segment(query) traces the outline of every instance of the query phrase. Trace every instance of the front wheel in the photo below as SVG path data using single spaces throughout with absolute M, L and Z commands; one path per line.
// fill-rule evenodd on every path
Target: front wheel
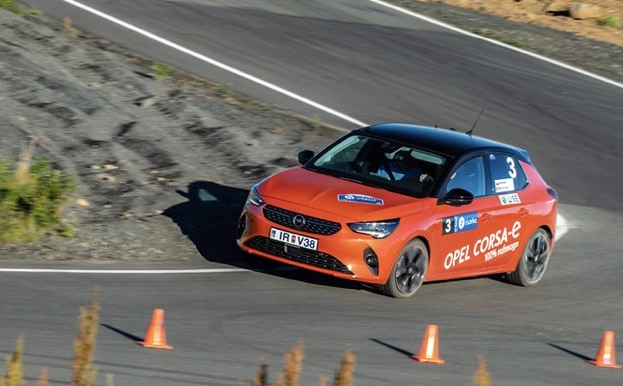
M 429 255 L 425 244 L 420 240 L 412 240 L 402 249 L 395 262 L 386 284 L 380 286 L 380 290 L 388 296 L 399 298 L 409 298 L 418 290 L 424 281 L 428 266 Z
M 520 258 L 515 271 L 508 275 L 508 280 L 514 284 L 528 287 L 535 285 L 541 280 L 546 270 L 551 252 L 550 247 L 550 238 L 548 233 L 540 227 L 530 238 Z

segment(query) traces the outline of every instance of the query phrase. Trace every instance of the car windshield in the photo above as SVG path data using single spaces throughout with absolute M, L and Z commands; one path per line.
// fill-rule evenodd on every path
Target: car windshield
M 428 196 L 433 189 L 447 162 L 446 157 L 414 146 L 389 140 L 357 134 L 352 134 L 337 141 L 323 151 L 314 159 L 306 165 L 308 169 L 392 191 L 420 198 Z

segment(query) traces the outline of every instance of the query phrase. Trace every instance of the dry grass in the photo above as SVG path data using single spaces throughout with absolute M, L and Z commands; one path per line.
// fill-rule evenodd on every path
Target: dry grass
M 16 346 L 12 354 L 7 357 L 7 365 L 6 374 L 0 374 L 0 386 L 24 386 L 25 384 L 23 377 L 22 361 L 24 342 L 23 336 L 20 336 L 16 342 Z
M 95 288 L 91 305 L 87 308 L 81 307 L 80 311 L 79 326 L 79 335 L 74 341 L 74 357 L 72 367 L 72 386 L 91 386 L 93 383 L 97 374 L 97 368 L 92 366 L 96 345 L 96 336 L 99 323 L 99 313 L 100 307 L 97 298 L 97 290 Z
M 473 382 L 474 386 L 491 386 L 491 378 L 490 374 L 487 370 L 485 361 L 483 356 L 479 356 L 478 366 L 476 370 L 473 378 Z
M 96 344 L 96 335 L 99 322 L 99 313 L 100 307 L 96 296 L 97 290 L 95 290 L 91 304 L 88 308 L 81 307 L 80 311 L 79 334 L 74 343 L 75 350 L 73 364 L 72 386 L 88 386 L 92 385 L 97 374 L 97 369 L 92 367 L 92 363 Z M 24 337 L 19 337 L 17 341 L 16 346 L 12 354 L 7 357 L 7 367 L 6 374 L 0 374 L 0 386 L 25 386 L 22 364 L 24 341 Z M 44 367 L 37 382 L 37 386 L 50 386 L 48 379 L 48 371 Z
M 288 352 L 284 359 L 284 370 L 279 376 L 275 386 L 298 386 L 302 368 L 303 354 L 303 341 L 301 340 Z M 334 377 L 334 386 L 352 386 L 354 383 L 353 378 L 353 374 L 355 367 L 355 357 L 351 350 L 347 349 L 341 364 Z M 268 386 L 268 366 L 264 363 L 259 366 L 252 383 L 252 386 Z M 326 377 L 320 376 L 318 382 L 313 386 L 327 386 L 328 384 Z
M 37 140 L 34 136 L 27 145 L 24 141 L 21 145 L 20 151 L 14 173 L 14 178 L 12 182 L 17 186 L 22 186 L 26 185 L 31 181 L 31 177 L 29 171 L 31 167 L 33 160 L 33 156 L 36 146 Z
M 284 360 L 284 370 L 282 374 L 281 373 L 275 386 L 298 386 L 300 374 L 302 369 L 302 361 L 304 357 L 303 352 L 303 342 L 302 340 L 289 351 Z
M 93 386 L 97 373 L 97 368 L 92 366 L 96 344 L 96 336 L 99 323 L 99 315 L 100 307 L 97 297 L 97 289 L 95 287 L 90 307 L 80 307 L 79 328 L 79 335 L 74 341 L 74 356 L 72 370 L 72 386 Z M 284 359 L 284 369 L 274 386 L 298 386 L 304 357 L 303 350 L 304 346 L 302 339 L 287 353 Z M 24 339 L 20 337 L 12 354 L 7 356 L 7 367 L 6 374 L 0 373 L 0 386 L 26 386 L 23 376 L 22 362 Z M 335 373 L 333 386 L 354 386 L 353 376 L 356 362 L 355 357 L 349 347 L 345 353 L 339 368 Z M 491 386 L 491 375 L 487 370 L 484 358 L 479 355 L 478 366 L 473 377 L 473 385 L 478 386 Z M 252 382 L 252 386 L 268 386 L 268 365 L 261 363 Z M 49 386 L 47 369 L 43 368 L 37 383 L 38 386 Z M 315 386 L 327 386 L 328 382 L 324 376 L 320 376 Z M 114 386 L 113 376 L 108 373 L 107 386 Z
M 255 375 L 252 385 L 255 386 L 265 386 L 267 385 L 268 375 L 268 366 L 265 364 L 261 364 L 258 368 L 258 369 Z
M 347 349 L 344 356 L 339 369 L 336 373 L 334 381 L 334 386 L 353 386 L 354 383 L 352 374 L 353 374 L 355 367 L 355 357 L 351 350 Z

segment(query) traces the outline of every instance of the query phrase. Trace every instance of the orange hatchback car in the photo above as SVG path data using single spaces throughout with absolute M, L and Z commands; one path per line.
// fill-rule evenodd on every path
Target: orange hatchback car
M 298 153 L 299 166 L 272 175 L 252 187 L 239 220 L 237 243 L 256 262 L 281 263 L 378 286 L 382 292 L 392 297 L 409 298 L 426 282 L 504 273 L 511 283 L 528 286 L 538 283 L 545 272 L 554 244 L 557 214 L 557 193 L 541 178 L 525 150 L 453 130 L 395 123 L 386 123 L 356 129 L 341 137 L 317 154 L 308 149 Z

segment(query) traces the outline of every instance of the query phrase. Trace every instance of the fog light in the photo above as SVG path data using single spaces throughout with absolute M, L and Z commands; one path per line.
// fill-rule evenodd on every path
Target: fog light
M 366 248 L 364 251 L 363 256 L 365 264 L 367 265 L 370 270 L 374 275 L 378 275 L 378 258 L 374 252 L 371 248 Z

